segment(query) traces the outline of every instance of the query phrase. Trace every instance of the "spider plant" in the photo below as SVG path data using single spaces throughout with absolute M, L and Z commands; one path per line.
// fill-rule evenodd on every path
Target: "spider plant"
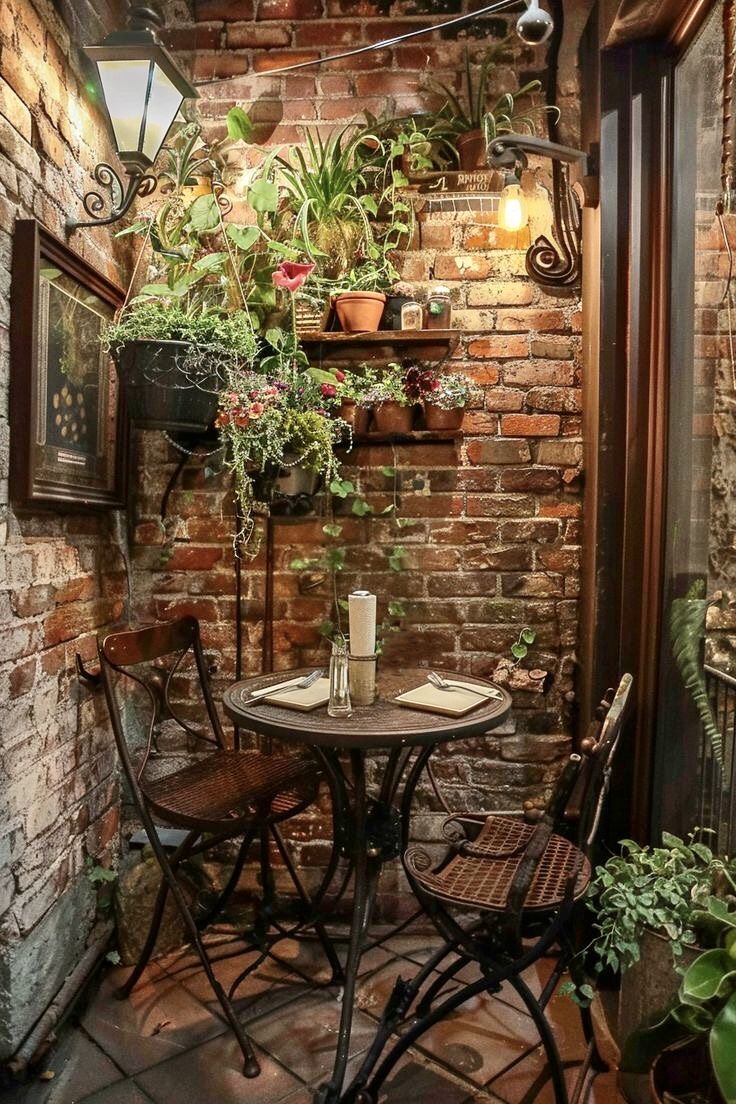
M 369 255 L 375 243 L 371 222 L 378 214 L 380 198 L 375 195 L 374 186 L 382 143 L 377 137 L 349 127 L 326 138 L 305 131 L 305 148 L 295 147 L 287 159 L 278 157 L 275 162 L 287 204 L 294 217 L 294 231 L 309 256 L 316 261 L 320 274 L 328 278 L 339 277 L 351 268 L 357 254 Z
M 519 101 L 528 98 L 541 90 L 541 82 L 535 79 L 524 84 L 517 92 L 503 92 L 492 105 L 488 107 L 489 93 L 488 88 L 491 75 L 497 64 L 498 56 L 505 43 L 501 43 L 486 54 L 475 73 L 471 61 L 469 49 L 465 48 L 464 67 L 464 98 L 443 82 L 432 82 L 431 87 L 445 95 L 445 103 L 438 113 L 448 124 L 450 130 L 457 136 L 471 131 L 483 129 L 491 140 L 499 133 L 524 132 L 533 133 L 535 129 L 535 114 L 559 111 L 555 106 L 527 104 L 523 109 L 519 109 Z

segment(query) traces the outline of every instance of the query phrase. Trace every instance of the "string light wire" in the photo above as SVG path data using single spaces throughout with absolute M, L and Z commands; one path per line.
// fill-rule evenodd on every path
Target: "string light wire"
M 430 33 L 461 25 L 505 9 L 518 6 L 518 0 L 496 0 L 496 2 L 472 12 L 463 14 L 442 22 L 419 28 L 391 38 L 324 57 L 304 61 L 267 71 L 264 76 L 274 76 L 361 55 L 368 52 L 395 46 L 412 39 Z M 240 78 L 243 74 L 233 74 L 226 77 L 215 77 L 193 82 L 196 87 L 223 83 Z

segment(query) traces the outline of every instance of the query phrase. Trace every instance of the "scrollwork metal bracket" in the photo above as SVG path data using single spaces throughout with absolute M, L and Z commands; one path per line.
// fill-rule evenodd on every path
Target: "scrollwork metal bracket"
M 590 202 L 585 186 L 570 184 L 570 165 L 576 163 L 587 164 L 587 155 L 582 151 L 532 136 L 512 134 L 505 134 L 488 141 L 487 157 L 490 167 L 507 171 L 519 166 L 526 168 L 528 164 L 528 153 L 551 158 L 552 164 L 552 192 L 553 224 L 551 238 L 541 234 L 531 245 L 526 256 L 526 270 L 531 279 L 542 286 L 561 287 L 575 287 L 580 285 L 582 269 L 582 208 Z
M 83 204 L 86 212 L 91 218 L 87 221 L 67 220 L 66 227 L 68 234 L 81 227 L 109 225 L 117 221 L 126 213 L 137 196 L 144 197 L 149 195 L 156 189 L 158 181 L 154 175 L 138 170 L 129 170 L 127 184 L 123 184 L 120 176 L 111 165 L 103 162 L 97 165 L 93 175 L 98 186 L 109 194 L 106 198 L 101 191 L 92 190 L 84 196 Z

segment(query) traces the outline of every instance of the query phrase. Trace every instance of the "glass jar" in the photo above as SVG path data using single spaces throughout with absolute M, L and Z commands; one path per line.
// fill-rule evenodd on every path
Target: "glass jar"
M 336 717 L 349 716 L 352 710 L 349 687 L 349 667 L 347 643 L 344 636 L 339 636 L 333 641 L 329 670 L 330 694 L 327 712 L 329 716 Z
M 452 308 L 450 298 L 450 289 L 443 285 L 436 285 L 429 293 L 426 306 L 426 328 L 431 329 L 449 329 L 451 325 Z
M 401 310 L 401 330 L 421 330 L 423 327 L 423 314 L 421 304 L 413 300 L 409 300 L 402 305 Z

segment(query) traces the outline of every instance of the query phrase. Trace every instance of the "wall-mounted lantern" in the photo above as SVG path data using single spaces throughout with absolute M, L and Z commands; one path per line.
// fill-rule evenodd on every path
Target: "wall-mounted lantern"
M 99 163 L 93 172 L 96 183 L 110 193 L 107 202 L 97 190 L 84 196 L 84 209 L 91 218 L 88 222 L 68 220 L 67 229 L 71 231 L 81 226 L 95 226 L 113 223 L 125 214 L 136 195 L 149 195 L 156 187 L 156 177 L 149 172 L 185 99 L 197 97 L 197 91 L 185 78 L 159 40 L 156 32 L 162 25 L 162 19 L 154 9 L 136 6 L 130 13 L 128 29 L 110 34 L 101 45 L 85 47 L 85 52 L 95 64 L 117 152 L 128 178 L 125 186 L 116 170 L 107 163 Z
M 487 141 L 487 162 L 491 167 L 506 172 L 505 184 L 499 203 L 499 225 L 508 230 L 517 230 L 527 224 L 528 218 L 518 176 L 520 170 L 527 167 L 529 154 L 550 158 L 552 162 L 553 241 L 543 234 L 537 238 L 527 252 L 526 267 L 528 275 L 539 284 L 550 286 L 573 286 L 579 283 L 581 275 L 582 241 L 582 208 L 597 203 L 590 177 L 584 176 L 582 182 L 570 185 L 569 166 L 577 163 L 587 167 L 587 155 L 582 151 L 528 135 L 504 134 Z

